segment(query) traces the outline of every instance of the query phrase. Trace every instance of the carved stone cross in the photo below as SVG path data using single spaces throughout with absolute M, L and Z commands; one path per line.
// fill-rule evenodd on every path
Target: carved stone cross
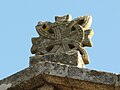
M 82 58 L 85 64 L 87 64 L 89 63 L 89 59 L 87 53 L 84 48 L 86 46 L 91 47 L 92 45 L 91 40 L 90 40 L 93 34 L 93 32 L 90 28 L 92 21 L 92 17 L 90 16 L 85 16 L 79 17 L 75 19 L 72 20 L 71 15 L 67 15 L 63 16 L 57 16 L 55 17 L 55 21 L 54 23 L 46 21 L 47 22 L 42 22 L 40 21 L 36 27 L 36 29 L 39 35 L 40 36 L 36 38 L 32 38 L 32 41 L 33 45 L 31 49 L 32 54 L 38 55 L 42 55 L 46 54 L 55 53 L 67 52 L 73 50 L 78 50 L 82 56 Z

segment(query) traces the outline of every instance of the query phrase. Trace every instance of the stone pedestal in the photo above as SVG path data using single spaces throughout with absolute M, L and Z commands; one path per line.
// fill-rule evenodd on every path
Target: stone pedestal
M 72 51 L 60 53 L 54 54 L 55 53 L 43 55 L 38 55 L 30 57 L 30 66 L 31 66 L 39 62 L 46 62 L 44 61 L 54 62 L 58 63 L 72 66 L 76 66 L 80 68 L 81 68 L 85 67 L 84 60 L 83 62 L 82 57 L 80 53 L 78 52 L 80 51 L 73 50 Z

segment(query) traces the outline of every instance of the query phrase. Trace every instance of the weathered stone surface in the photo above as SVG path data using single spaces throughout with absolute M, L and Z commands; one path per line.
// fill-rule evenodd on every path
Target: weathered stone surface
M 36 29 L 39 35 L 39 37 L 32 38 L 32 44 L 33 44 L 31 49 L 31 53 L 37 55 L 42 55 L 54 53 L 55 54 L 60 54 L 62 52 L 68 52 L 72 50 L 76 50 L 79 51 L 82 57 L 81 57 L 84 63 L 85 64 L 89 64 L 89 58 L 85 49 L 83 48 L 86 46 L 91 47 L 92 45 L 91 38 L 93 35 L 93 30 L 91 29 L 90 28 L 92 21 L 92 17 L 90 16 L 82 16 L 72 20 L 72 19 L 71 15 L 67 15 L 63 16 L 56 16 L 55 18 L 55 22 L 47 22 L 49 21 L 43 22 L 41 21 L 37 23 Z M 66 62 L 68 62 L 67 60 Z
M 38 90 L 54 90 L 54 87 L 51 85 L 49 85 L 45 84 L 45 85 L 37 89 Z
M 115 89 L 116 90 L 120 90 L 120 74 L 117 75 L 118 79 L 115 86 L 116 86 Z
M 13 75 L 8 78 L 6 78 L 0 81 L 0 86 L 4 84 L 8 84 L 6 85 L 11 84 L 11 86 L 9 87 L 10 88 L 5 90 L 27 90 L 27 87 L 29 89 L 33 89 L 35 87 L 39 86 L 44 85 L 44 81 L 41 77 L 43 76 L 36 74 L 38 73 L 37 69 L 38 70 L 35 66 L 34 69 L 29 67 L 30 68 L 27 68 Z
M 5 79 L 1 80 L 0 81 L 0 88 L 4 88 L 4 86 L 8 85 L 10 86 L 6 89 L 5 90 L 40 90 L 37 88 L 46 88 L 50 86 L 51 88 L 50 90 L 86 90 L 118 90 L 120 89 L 119 87 L 120 85 L 118 84 L 119 80 L 118 75 L 111 73 L 104 72 L 93 70 L 82 68 L 80 68 L 73 66 L 66 65 L 54 62 L 46 61 L 41 61 L 17 73 Z M 49 85 L 47 86 L 45 87 L 45 85 Z M 43 89 L 39 89 L 41 90 Z
M 51 53 L 53 54 L 39 55 L 30 57 L 30 65 L 32 65 L 42 61 L 45 62 L 43 61 L 47 61 L 59 63 L 68 65 L 77 66 L 81 68 L 85 67 L 85 65 L 82 59 L 82 57 L 80 53 L 78 52 L 80 51 L 72 50 L 72 51 L 60 53 L 58 54 Z
M 70 67 L 68 68 L 69 72 L 69 77 L 72 78 L 82 80 L 93 81 L 91 82 L 97 83 L 106 84 L 113 85 L 117 82 L 117 78 L 116 74 L 111 73 L 107 73 L 99 71 L 87 69 L 80 69 L 76 67 Z
M 11 83 L 7 84 L 1 84 L 0 86 L 0 90 L 5 90 L 11 87 Z

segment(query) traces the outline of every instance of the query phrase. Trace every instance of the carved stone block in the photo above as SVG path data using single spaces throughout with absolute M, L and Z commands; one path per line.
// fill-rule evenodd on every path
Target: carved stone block
M 66 15 L 64 16 L 56 16 L 55 18 L 55 22 L 53 23 L 48 21 L 44 22 L 38 22 L 36 29 L 39 35 L 39 37 L 32 38 L 32 45 L 33 43 L 31 50 L 32 54 L 39 55 L 51 54 L 52 53 L 57 54 L 55 53 L 59 54 L 64 52 L 68 52 L 72 50 L 77 50 L 81 54 L 83 62 L 86 64 L 89 64 L 89 58 L 85 49 L 83 48 L 86 46 L 91 47 L 92 45 L 91 38 L 93 34 L 93 32 L 90 28 L 92 21 L 92 17 L 90 16 L 85 16 L 79 17 L 75 19 L 72 20 L 72 19 L 71 15 Z M 66 62 L 68 62 L 67 60 Z
M 47 61 L 59 63 L 67 65 L 76 66 L 81 67 L 79 68 L 83 68 L 85 65 L 83 59 L 82 61 L 82 57 L 80 53 L 78 52 L 80 51 L 74 50 L 73 51 L 65 52 L 57 54 L 52 53 L 50 54 L 42 55 L 38 55 L 30 57 L 30 65 L 33 65 L 38 63 L 39 62 L 43 62 Z

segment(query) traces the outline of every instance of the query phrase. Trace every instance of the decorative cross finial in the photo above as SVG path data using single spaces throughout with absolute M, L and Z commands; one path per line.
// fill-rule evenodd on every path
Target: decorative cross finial
M 36 28 L 37 31 L 40 36 L 37 38 L 32 38 L 32 41 L 33 45 L 31 49 L 32 54 L 38 55 L 42 55 L 46 54 L 55 53 L 67 52 L 73 50 L 78 50 L 82 56 L 82 58 L 85 64 L 87 64 L 89 63 L 89 59 L 87 53 L 84 48 L 86 46 L 91 47 L 92 45 L 91 38 L 93 35 L 93 30 L 90 29 L 90 28 L 92 21 L 92 17 L 90 16 L 85 16 L 79 17 L 75 19 L 72 20 L 72 19 L 71 15 L 66 15 L 64 16 L 56 16 L 55 18 L 55 22 L 53 23 L 47 21 L 45 22 L 39 22 Z

